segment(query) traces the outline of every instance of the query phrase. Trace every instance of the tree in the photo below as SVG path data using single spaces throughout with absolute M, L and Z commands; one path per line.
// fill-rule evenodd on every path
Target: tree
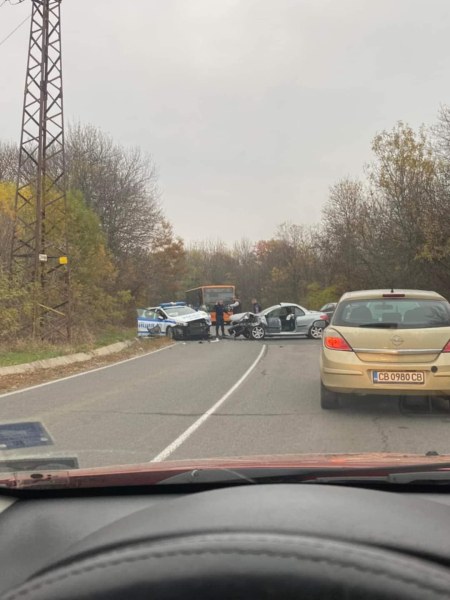
M 137 148 L 127 149 L 116 143 L 108 136 L 95 127 L 77 125 L 69 128 L 67 152 L 69 179 L 72 187 L 82 192 L 88 206 L 97 214 L 109 248 L 118 271 L 117 284 L 120 289 L 129 289 L 136 303 L 140 305 L 178 295 L 184 266 L 184 247 L 182 241 L 174 236 L 172 228 L 164 216 L 160 205 L 156 169 L 151 157 L 145 155 Z
M 376 274 L 376 268 L 373 262 L 370 249 L 370 200 L 366 189 L 362 183 L 356 180 L 345 178 L 331 187 L 328 201 L 323 210 L 322 225 L 319 237 L 319 244 L 321 252 L 321 269 L 326 275 L 324 284 L 335 283 L 342 291 L 366 286 L 369 278 L 373 280 Z
M 24 286 L 21 281 L 15 278 L 11 278 L 9 273 L 0 266 L 0 341 L 9 341 L 20 336 L 29 336 L 30 331 L 24 324 L 28 324 L 31 320 L 33 312 L 33 291 L 32 286 Z
M 9 263 L 12 244 L 13 229 L 14 223 L 14 208 L 15 184 L 5 181 L 0 181 L 0 268 L 6 271 L 9 267 Z
M 174 236 L 172 225 L 163 219 L 155 235 L 151 249 L 150 262 L 152 276 L 149 280 L 148 291 L 149 304 L 183 297 L 184 290 L 182 288 L 182 281 L 186 268 L 186 257 L 183 240 Z
M 449 217 L 450 209 L 450 110 L 449 106 L 442 106 L 439 112 L 437 124 L 431 129 L 431 145 L 437 158 L 436 162 L 437 182 L 434 201 L 433 205 L 428 207 L 428 217 L 424 227 L 425 241 L 421 255 L 424 260 L 442 281 L 444 293 L 450 294 L 450 221 Z
M 73 321 L 78 331 L 92 331 L 113 322 L 121 322 L 126 314 L 134 319 L 133 301 L 138 304 L 157 302 L 180 295 L 185 267 L 185 252 L 182 240 L 174 235 L 172 227 L 164 216 L 160 205 L 156 169 L 151 157 L 143 154 L 138 148 L 127 149 L 113 141 L 111 137 L 92 126 L 75 125 L 68 130 L 66 152 L 66 167 L 69 189 L 67 196 L 67 213 L 69 252 L 71 275 Z M 16 146 L 0 143 L 0 268 L 7 271 L 12 241 L 15 187 L 18 154 Z M 47 225 L 51 228 L 56 224 L 57 212 L 50 203 L 46 216 Z M 21 296 L 12 294 L 7 303 Z
M 0 181 L 16 182 L 19 156 L 17 145 L 0 141 Z
M 114 264 L 97 216 L 86 204 L 80 192 L 70 192 L 68 196 L 68 230 L 69 258 L 71 271 L 72 305 L 72 313 L 75 330 L 79 336 L 84 335 L 88 332 L 97 331 L 107 325 L 116 324 L 122 321 L 125 316 L 125 310 L 130 299 L 130 294 L 117 283 L 118 272 Z
M 207 242 L 192 244 L 187 248 L 186 257 L 186 265 L 187 269 L 185 283 L 187 289 L 206 284 L 216 284 L 233 283 L 235 278 L 235 270 L 236 262 L 226 244 L 220 241 L 215 242 L 209 241 Z
M 386 280 L 391 275 L 390 285 L 397 287 L 419 287 L 428 286 L 431 282 L 429 266 L 424 259 L 424 250 L 427 244 L 427 230 L 433 230 L 438 196 L 438 175 L 437 164 L 423 127 L 417 132 L 400 121 L 390 132 L 383 132 L 375 137 L 372 145 L 376 159 L 370 171 L 371 180 L 377 200 L 375 208 L 379 216 L 377 246 L 383 252 L 382 256 L 386 271 Z
M 276 302 L 284 301 L 303 302 L 306 296 L 307 285 L 314 279 L 316 257 L 312 232 L 304 226 L 290 223 L 283 223 L 277 229 L 275 237 L 265 246 L 266 251 L 265 260 L 267 267 L 266 272 L 268 276 L 265 285 L 265 296 L 269 301 Z M 268 289 L 273 290 L 270 294 Z
M 159 200 L 156 169 L 150 157 L 143 155 L 139 148 L 127 149 L 113 141 L 109 136 L 92 126 L 75 125 L 69 128 L 67 139 L 67 163 L 70 187 L 82 192 L 87 204 L 99 217 L 109 247 L 115 256 L 131 255 L 145 248 L 150 247 L 163 218 Z
M 316 281 L 307 286 L 307 296 L 306 305 L 309 309 L 320 310 L 321 307 L 331 302 L 337 302 L 342 292 L 337 285 L 333 285 L 326 287 L 321 287 Z
M 258 260 L 254 243 L 247 239 L 243 239 L 234 244 L 231 253 L 234 262 L 233 273 L 233 282 L 235 283 L 239 297 L 245 308 L 251 308 L 251 301 L 254 296 L 261 302 L 263 302 L 262 294 L 263 290 L 263 275 L 260 262 Z
M 120 283 L 130 290 L 135 303 L 139 306 L 147 306 L 164 301 L 169 301 L 183 297 L 184 287 L 183 277 L 184 278 L 186 266 L 186 259 L 183 241 L 174 235 L 172 227 L 167 221 L 163 220 L 155 234 L 151 248 L 147 250 L 142 250 L 133 256 L 125 256 L 118 262 Z

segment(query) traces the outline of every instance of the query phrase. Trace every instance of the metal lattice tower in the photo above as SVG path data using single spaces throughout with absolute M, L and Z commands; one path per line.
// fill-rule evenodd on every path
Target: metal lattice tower
M 18 176 L 15 205 L 15 223 L 11 262 L 11 273 L 23 283 L 34 287 L 34 311 L 31 325 L 33 336 L 52 341 L 70 340 L 70 304 L 69 267 L 67 257 L 66 204 L 66 190 L 61 42 L 60 0 L 32 0 L 32 13 L 23 112 Z

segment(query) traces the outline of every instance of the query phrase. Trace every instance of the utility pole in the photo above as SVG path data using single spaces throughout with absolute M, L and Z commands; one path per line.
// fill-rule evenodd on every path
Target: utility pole
M 60 0 L 32 0 L 32 12 L 22 120 L 18 175 L 15 202 L 15 224 L 10 266 L 12 276 L 17 277 L 22 284 L 32 286 L 34 307 L 29 326 L 34 337 L 54 342 L 70 340 L 71 329 L 70 306 L 70 279 L 68 259 L 66 218 L 67 210 L 64 135 L 63 92 L 62 76 Z

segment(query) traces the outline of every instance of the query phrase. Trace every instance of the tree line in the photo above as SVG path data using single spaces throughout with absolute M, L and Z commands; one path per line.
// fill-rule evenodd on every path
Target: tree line
M 338 299 L 344 291 L 379 288 L 415 288 L 436 290 L 450 299 L 450 108 L 443 107 L 434 126 L 427 129 L 423 127 L 417 131 L 400 121 L 391 130 L 378 133 L 372 141 L 373 160 L 366 166 L 363 178 L 343 178 L 332 186 L 318 226 L 310 227 L 289 223 L 280 225 L 272 238 L 254 243 L 243 241 L 230 248 L 222 243 L 202 243 L 186 248 L 186 285 L 195 285 L 201 278 L 212 283 L 234 282 L 247 305 L 254 295 L 265 305 L 285 301 L 297 302 L 318 310 L 321 305 Z
M 285 301 L 298 302 L 312 308 L 318 308 L 349 290 L 380 287 L 433 289 L 450 298 L 450 108 L 441 107 L 435 126 L 415 130 L 403 122 L 374 136 L 371 147 L 373 158 L 361 178 L 343 178 L 330 188 L 320 223 L 313 227 L 292 223 L 281 223 L 270 239 L 254 241 L 244 239 L 230 246 L 223 242 L 204 241 L 186 246 L 165 216 L 158 186 L 158 176 L 154 161 L 138 148 L 125 148 L 96 127 L 76 124 L 69 127 L 66 145 L 68 184 L 69 257 L 71 269 L 74 321 L 79 337 L 109 324 L 132 323 L 136 307 L 184 297 L 185 290 L 204 284 L 234 283 L 245 308 L 255 296 L 264 305 Z M 20 282 L 15 286 L 8 273 L 8 259 L 12 240 L 15 184 L 18 150 L 14 144 L 0 143 L 0 338 L 11 339 L 20 335 L 20 320 L 33 302 Z
M 156 168 L 151 156 L 146 155 L 138 148 L 125 148 L 96 127 L 76 124 L 69 127 L 66 138 L 67 200 L 67 226 L 71 280 L 71 301 L 75 340 L 85 340 L 96 331 L 112 324 L 132 324 L 136 307 L 157 299 L 160 294 L 172 296 L 176 294 L 185 260 L 183 241 L 174 235 L 173 228 L 164 215 L 159 194 Z M 23 327 L 32 311 L 33 289 L 10 277 L 9 263 L 14 223 L 14 202 L 18 160 L 18 148 L 12 144 L 0 143 L 0 339 L 8 340 L 29 335 L 29 329 Z

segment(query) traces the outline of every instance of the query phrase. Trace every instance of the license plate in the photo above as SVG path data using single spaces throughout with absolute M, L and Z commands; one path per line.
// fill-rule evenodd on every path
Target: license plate
M 424 372 L 416 371 L 373 371 L 373 383 L 378 384 L 424 384 L 425 380 L 425 376 Z

